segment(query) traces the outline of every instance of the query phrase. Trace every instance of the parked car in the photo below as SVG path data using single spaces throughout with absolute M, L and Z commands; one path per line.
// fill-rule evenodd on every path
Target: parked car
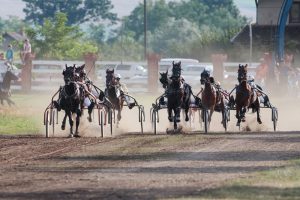
M 199 64 L 199 61 L 195 59 L 181 58 L 164 58 L 160 60 L 158 64 L 159 66 L 159 72 L 167 72 L 165 71 L 169 69 L 173 66 L 172 65 L 173 60 L 175 62 L 179 62 L 180 60 L 182 68 L 183 69 L 186 67 L 184 66 L 191 65 L 195 64 L 193 65 Z
M 195 88 L 196 87 L 200 87 L 200 75 L 203 71 L 205 69 L 211 72 L 212 75 L 213 73 L 213 67 L 212 65 L 208 63 L 202 64 L 198 63 L 200 64 L 190 64 L 185 66 L 182 71 L 182 74 L 186 82 L 191 85 L 191 86 Z
M 122 79 L 130 79 L 136 76 L 147 76 L 147 69 L 145 69 L 142 65 L 124 64 L 109 65 L 111 64 L 103 66 L 101 69 L 98 70 L 98 74 L 104 81 L 105 79 L 106 73 L 106 69 L 114 69 L 116 74 L 117 73 L 120 74 L 122 77 Z
M 224 63 L 224 83 L 231 85 L 233 85 L 237 84 L 237 75 L 239 64 L 246 64 L 243 62 L 228 62 Z M 257 66 L 261 63 L 252 63 L 250 66 L 248 63 L 248 75 L 251 75 L 255 77 L 256 73 L 256 70 Z

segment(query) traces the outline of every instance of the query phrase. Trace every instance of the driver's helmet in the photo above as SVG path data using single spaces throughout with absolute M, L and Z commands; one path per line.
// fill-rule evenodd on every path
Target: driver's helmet
M 248 81 L 253 82 L 254 82 L 254 76 L 253 75 L 249 75 L 248 77 Z
M 121 75 L 119 74 L 115 74 L 115 78 L 118 80 L 122 79 L 121 78 Z

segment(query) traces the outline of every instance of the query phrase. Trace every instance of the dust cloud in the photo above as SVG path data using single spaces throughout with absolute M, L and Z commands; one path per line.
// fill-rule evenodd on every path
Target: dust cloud
M 45 135 L 45 128 L 43 125 L 43 114 L 45 109 L 51 101 L 52 94 L 56 92 L 54 90 L 46 94 L 44 93 L 34 93 L 18 95 L 13 94 L 12 99 L 16 102 L 17 106 L 10 108 L 7 106 L 0 106 L 0 113 L 8 114 L 27 115 L 34 116 L 40 124 L 41 135 Z M 272 104 L 278 108 L 279 118 L 278 120 L 277 131 L 296 131 L 300 130 L 300 119 L 299 115 L 300 111 L 300 99 L 296 98 L 274 96 L 270 95 L 269 97 Z M 258 132 L 273 131 L 273 123 L 271 119 L 271 109 L 262 109 L 261 114 L 263 124 L 259 125 L 256 121 L 256 114 L 249 111 L 246 115 L 246 122 L 241 124 L 241 131 L 236 125 L 235 111 L 233 109 L 230 114 L 230 119 L 227 132 L 251 131 Z M 118 127 L 114 123 L 112 136 L 141 132 L 141 124 L 139 121 L 139 115 L 138 108 L 128 109 L 128 107 L 124 107 L 121 120 Z M 145 122 L 143 122 L 143 127 L 144 133 L 154 134 L 153 125 L 150 116 L 150 111 L 152 104 L 159 95 L 146 93 L 144 94 L 132 93 L 132 96 L 134 96 L 139 104 L 144 106 L 145 110 Z M 84 114 L 81 118 L 79 130 L 79 134 L 84 137 L 101 137 L 101 130 L 99 125 L 97 112 L 95 111 L 93 115 L 93 122 L 88 122 L 87 117 L 87 110 L 84 110 Z M 178 124 L 183 127 L 183 132 L 189 133 L 192 132 L 198 132 L 203 133 L 203 127 L 200 122 L 198 110 L 191 120 L 193 122 L 184 122 L 183 113 L 181 113 L 181 122 Z M 157 123 L 157 132 L 161 134 L 166 134 L 166 129 L 173 129 L 173 124 L 168 121 L 166 108 L 159 111 L 159 123 Z M 58 124 L 55 125 L 55 132 L 54 136 L 50 130 L 50 136 L 61 137 L 65 137 L 69 135 L 69 124 L 67 119 L 66 130 L 62 131 L 60 127 L 64 112 L 60 111 L 58 117 Z M 210 132 L 224 132 L 224 129 L 221 123 L 221 113 L 214 112 L 210 126 Z M 110 128 L 109 123 L 104 128 L 104 137 L 111 137 Z

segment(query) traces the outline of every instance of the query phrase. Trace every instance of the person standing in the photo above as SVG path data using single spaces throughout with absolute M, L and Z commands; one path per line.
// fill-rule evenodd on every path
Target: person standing
M 10 43 L 8 46 L 8 49 L 7 49 L 5 57 L 7 62 L 11 64 L 13 63 L 14 52 L 13 51 L 12 46 Z

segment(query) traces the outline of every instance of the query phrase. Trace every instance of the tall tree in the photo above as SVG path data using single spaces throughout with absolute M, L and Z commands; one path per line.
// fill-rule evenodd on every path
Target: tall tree
M 80 30 L 78 26 L 70 26 L 66 25 L 67 19 L 66 15 L 63 13 L 56 13 L 54 20 L 46 19 L 44 22 L 43 26 L 36 26 L 32 28 L 27 29 L 27 34 L 31 40 L 34 50 L 39 57 L 60 59 L 65 58 L 79 58 L 86 52 L 97 52 L 97 47 L 94 46 L 82 40 L 83 34 Z
M 60 12 L 65 13 L 68 18 L 67 24 L 71 25 L 83 23 L 89 21 L 105 20 L 109 20 L 110 22 L 115 23 L 117 19 L 117 15 L 111 12 L 113 5 L 111 4 L 111 0 L 54 0 L 56 1 L 50 0 L 23 0 L 26 4 L 26 8 L 23 9 L 26 15 L 25 20 L 29 20 L 42 25 L 45 19 L 54 19 L 55 13 Z
M 147 3 L 147 22 L 148 20 L 147 27 L 148 31 L 152 32 L 157 28 L 162 25 L 164 25 L 168 23 L 168 19 L 170 15 L 170 11 L 167 4 L 165 0 L 160 0 L 156 1 L 148 0 Z M 143 27 L 144 20 L 144 6 L 141 2 L 131 13 L 129 16 L 124 19 L 125 23 L 125 31 L 133 31 L 135 34 L 135 38 L 137 39 L 141 36 L 142 36 L 144 31 L 142 27 Z

